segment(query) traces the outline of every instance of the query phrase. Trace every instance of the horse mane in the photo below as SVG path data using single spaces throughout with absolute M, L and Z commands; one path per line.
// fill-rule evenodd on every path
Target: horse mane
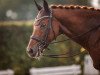
M 50 5 L 50 8 L 54 8 L 54 9 L 58 8 L 63 9 L 85 9 L 89 10 L 100 11 L 100 9 L 97 9 L 93 7 L 84 6 L 76 5 Z

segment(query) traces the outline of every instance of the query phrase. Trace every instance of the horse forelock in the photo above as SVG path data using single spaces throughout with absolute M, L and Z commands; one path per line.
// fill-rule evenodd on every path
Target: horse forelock
M 57 9 L 55 8 L 66 9 L 85 9 L 89 10 L 100 11 L 100 9 L 97 9 L 93 7 L 86 6 L 74 5 L 50 5 L 50 8 Z

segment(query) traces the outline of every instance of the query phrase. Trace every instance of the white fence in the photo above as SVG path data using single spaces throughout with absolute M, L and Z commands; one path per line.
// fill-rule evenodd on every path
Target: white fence
M 91 55 L 87 55 L 85 56 L 84 67 L 84 75 L 99 75 L 99 71 L 94 68 L 93 66 L 93 62 L 90 56 Z
M 78 65 L 73 65 L 71 66 L 65 66 L 57 67 L 53 67 L 39 68 L 34 68 L 30 69 L 30 75 L 53 75 L 51 74 L 56 75 L 76 75 L 81 74 L 81 69 L 79 68 L 82 68 Z
M 7 70 L 2 70 L 0 71 L 0 75 L 14 75 L 14 71 L 9 69 Z

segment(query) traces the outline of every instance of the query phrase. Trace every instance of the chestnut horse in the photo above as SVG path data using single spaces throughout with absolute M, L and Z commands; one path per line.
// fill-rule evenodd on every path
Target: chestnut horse
M 78 43 L 86 49 L 89 53 L 92 58 L 94 67 L 99 70 L 100 70 L 100 10 L 90 7 L 74 5 L 53 5 L 50 7 L 49 7 L 47 2 L 44 0 L 43 7 L 42 7 L 36 3 L 36 1 L 34 0 L 37 7 L 39 11 L 39 12 L 35 20 L 34 25 L 34 30 L 31 37 L 27 48 L 27 52 L 30 57 L 35 58 L 39 57 L 44 50 L 50 43 L 52 41 L 58 36 L 61 34 L 64 34 L 74 41 Z

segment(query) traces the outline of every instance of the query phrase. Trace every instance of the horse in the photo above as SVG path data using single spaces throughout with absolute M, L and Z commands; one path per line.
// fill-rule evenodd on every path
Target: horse
M 29 56 L 33 58 L 37 58 L 42 55 L 43 52 L 53 40 L 57 38 L 56 37 L 62 34 L 64 34 L 70 38 L 72 40 L 76 42 L 86 49 L 89 53 L 93 61 L 93 64 L 94 68 L 100 71 L 100 9 L 96 9 L 92 7 L 85 6 L 73 5 L 48 5 L 47 1 L 43 0 L 43 7 L 41 6 L 34 0 L 37 8 L 39 12 L 36 18 L 35 19 L 33 27 L 33 32 L 30 38 L 30 39 L 29 43 L 27 47 L 27 52 Z

